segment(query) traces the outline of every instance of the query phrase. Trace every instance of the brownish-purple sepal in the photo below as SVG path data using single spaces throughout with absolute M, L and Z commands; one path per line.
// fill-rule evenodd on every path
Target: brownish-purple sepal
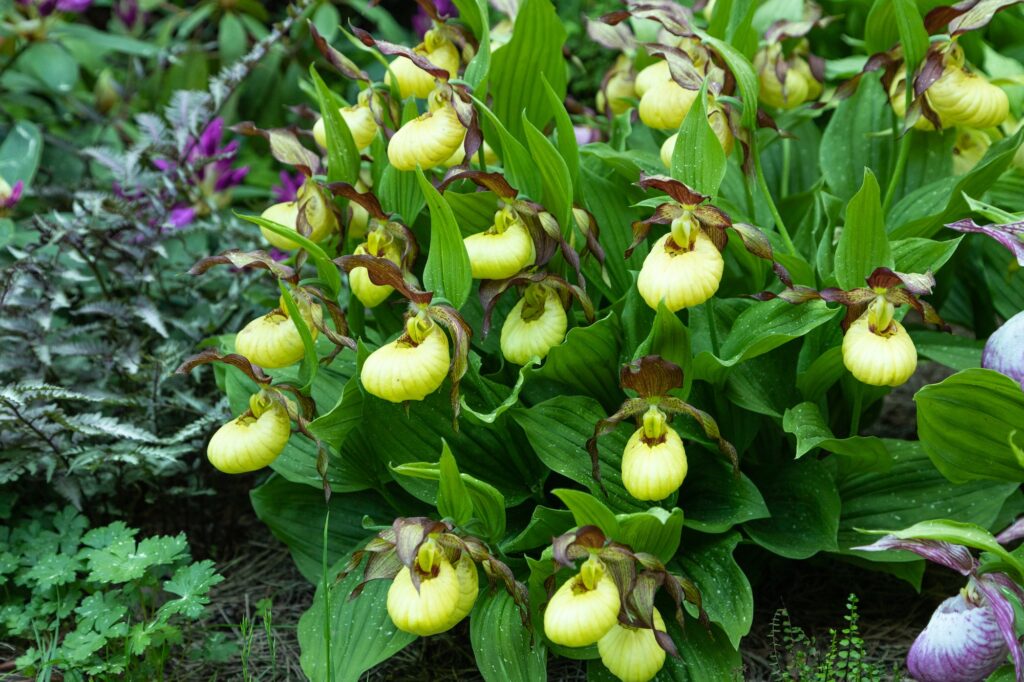
M 425 57 L 414 50 L 405 46 L 381 40 L 377 40 L 368 32 L 363 29 L 352 26 L 352 32 L 365 46 L 374 47 L 383 54 L 400 56 L 408 58 L 419 68 L 438 79 L 446 80 L 458 74 L 451 74 L 446 70 L 435 65 Z
M 248 359 L 241 355 L 233 353 L 222 353 L 214 348 L 208 348 L 191 356 L 181 363 L 174 373 L 179 374 L 188 374 L 197 366 L 218 362 L 230 365 L 239 369 L 255 382 L 264 385 L 271 384 L 271 378 L 266 375 L 261 368 L 251 363 Z
M 200 275 L 217 265 L 229 265 L 241 271 L 255 269 L 264 269 L 280 279 L 293 283 L 297 283 L 297 275 L 294 269 L 275 260 L 267 253 L 261 250 L 246 252 L 233 249 L 216 256 L 205 257 L 196 262 L 188 271 L 190 275 Z
M 426 305 L 430 303 L 434 293 L 421 291 L 406 281 L 400 268 L 394 263 L 388 259 L 364 254 L 341 256 L 333 261 L 348 274 L 354 269 L 361 267 L 366 268 L 368 276 L 371 282 L 379 286 L 385 285 L 390 286 L 412 302 L 421 305 Z

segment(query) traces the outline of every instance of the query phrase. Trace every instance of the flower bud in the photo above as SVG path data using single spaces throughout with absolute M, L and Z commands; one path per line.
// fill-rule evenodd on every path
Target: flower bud
M 664 413 L 652 406 L 644 416 L 644 424 L 632 435 L 624 449 L 621 465 L 622 482 L 625 488 L 635 499 L 655 501 L 665 499 L 680 487 L 686 475 L 688 467 L 684 444 L 676 431 L 667 425 Z
M 97 79 L 94 86 L 94 96 L 97 110 L 103 114 L 109 113 L 121 100 L 123 89 L 117 82 L 109 69 L 103 69 Z
M 0 177 L 0 216 L 4 215 L 20 201 L 24 188 L 24 181 L 16 181 L 13 187 L 6 182 L 3 177 Z
M 407 332 L 402 337 L 377 349 L 365 360 L 360 375 L 364 388 L 371 394 L 388 401 L 397 403 L 412 400 L 421 400 L 438 389 L 443 382 L 449 367 L 449 344 L 446 335 L 430 319 L 415 317 L 407 321 Z
M 406 171 L 415 170 L 418 165 L 426 170 L 439 166 L 457 152 L 465 137 L 466 131 L 450 103 L 441 101 L 442 97 L 439 92 L 431 96 L 431 106 L 429 111 L 406 123 L 392 136 L 387 149 L 389 161 L 396 169 Z
M 501 351 L 506 361 L 520 365 L 525 365 L 534 357 L 545 358 L 551 349 L 564 340 L 567 328 L 567 317 L 559 296 L 553 291 L 543 285 L 534 284 L 529 287 L 524 297 L 519 300 L 508 315 L 502 328 L 500 343 Z
M 684 88 L 674 81 L 668 73 L 667 62 L 660 62 L 665 64 L 664 70 L 666 77 L 659 82 L 653 83 L 641 97 L 638 110 L 641 121 L 646 125 L 652 128 L 666 130 L 677 130 L 685 118 L 694 102 L 699 95 L 699 91 Z
M 636 628 L 617 623 L 597 643 L 598 649 L 602 662 L 609 671 L 623 682 L 647 682 L 656 676 L 665 663 L 666 653 L 658 643 L 653 630 L 645 628 Z M 653 612 L 654 625 L 657 630 L 665 632 L 665 623 L 659 611 L 655 608 Z
M 208 445 L 207 456 L 213 466 L 224 473 L 233 474 L 252 472 L 267 466 L 282 452 L 289 439 L 291 426 L 286 407 L 261 392 L 250 397 L 250 408 L 251 414 L 247 413 L 223 425 L 215 432 Z
M 395 626 L 402 631 L 421 636 L 429 636 L 448 630 L 458 621 L 452 619 L 460 602 L 460 585 L 456 571 L 448 560 L 436 552 L 430 552 L 428 548 L 435 545 L 431 539 L 421 546 L 417 561 L 413 569 L 418 571 L 420 583 L 418 591 L 412 580 L 410 569 L 404 566 L 396 576 L 387 594 L 387 611 Z M 425 554 L 435 554 L 423 568 L 420 558 Z
M 506 206 L 495 213 L 494 223 L 490 229 L 464 238 L 464 242 L 470 261 L 473 278 L 495 280 L 511 277 L 533 263 L 536 256 L 534 242 L 522 218 L 512 209 Z
M 369 106 L 360 104 L 353 106 L 340 108 L 339 112 L 344 120 L 351 134 L 357 150 L 362 150 L 370 146 L 376 136 L 378 127 Z M 326 127 L 322 118 L 317 120 L 313 128 L 313 133 L 315 140 L 320 147 L 327 149 Z
M 352 292 L 364 306 L 371 308 L 375 307 L 384 301 L 393 291 L 393 287 L 386 285 L 377 285 L 372 282 L 365 267 L 353 268 L 349 275 L 349 281 Z M 399 266 L 401 259 L 401 250 L 398 244 L 380 230 L 375 230 L 369 234 L 366 242 L 357 246 L 354 251 L 356 255 L 365 254 L 385 258 Z
M 640 293 L 649 306 L 656 310 L 663 299 L 666 306 L 672 312 L 703 303 L 717 291 L 724 269 L 724 260 L 712 241 L 700 230 L 689 248 L 677 246 L 675 242 L 669 243 L 670 234 L 666 234 L 654 244 L 642 267 L 637 284 Z
M 961 593 L 942 602 L 933 614 L 928 624 L 915 640 L 907 656 L 907 666 L 913 678 L 919 682 L 974 682 L 985 679 L 1005 662 L 1009 650 L 991 606 L 970 603 Z
M 967 129 L 959 129 L 953 149 L 953 170 L 955 175 L 965 174 L 974 168 L 990 147 L 991 141 L 985 133 L 979 130 Z
M 301 360 L 304 355 L 304 345 L 298 329 L 293 320 L 288 317 L 283 301 L 280 308 L 251 321 L 235 336 L 235 351 L 256 365 L 268 369 L 287 367 Z M 317 339 L 318 331 L 316 325 L 322 318 L 322 312 L 319 305 L 311 305 L 296 301 L 313 339 Z
M 597 110 L 604 115 L 610 111 L 615 116 L 628 110 L 632 105 L 630 100 L 636 96 L 635 81 L 631 59 L 626 55 L 620 55 L 611 70 L 603 87 L 597 94 L 596 100 Z
M 547 638 L 556 644 L 572 647 L 582 647 L 596 643 L 616 624 L 620 607 L 619 591 L 600 560 L 592 556 L 581 566 L 581 571 L 563 584 L 548 603 L 544 616 L 544 628 Z
M 436 85 L 434 76 L 415 65 L 410 59 L 400 56 L 390 63 L 386 81 L 387 85 L 397 87 L 401 98 L 412 96 L 420 98 L 427 98 Z M 426 33 L 424 40 L 413 50 L 436 66 L 448 71 L 450 78 L 456 78 L 460 62 L 458 48 L 434 28 Z
M 956 125 L 982 129 L 1000 125 L 1009 116 L 1009 104 L 1007 95 L 1000 87 L 990 84 L 984 77 L 949 63 L 941 76 L 925 91 L 928 102 L 940 117 L 944 127 Z
M 776 69 L 780 61 L 785 59 L 781 45 L 776 44 L 759 50 L 754 60 L 754 66 L 758 73 L 760 86 L 759 91 L 759 98 L 764 104 L 781 109 L 792 109 L 820 95 L 823 87 L 813 75 L 806 60 L 801 55 L 793 55 L 786 62 L 786 70 L 784 83 L 779 77 Z
M 1000 372 L 1021 383 L 1024 389 L 1024 312 L 1020 312 L 1008 320 L 995 332 L 991 335 L 985 345 L 981 361 L 982 367 Z
M 850 325 L 843 340 L 842 351 L 844 363 L 855 378 L 866 384 L 877 386 L 898 386 L 906 382 L 916 369 L 917 355 L 915 347 L 904 327 L 892 317 L 892 305 L 883 299 L 876 299 L 867 312 Z
M 262 213 L 262 217 L 298 231 L 299 210 L 300 206 L 304 208 L 305 217 L 311 228 L 308 238 L 317 244 L 338 229 L 338 223 L 330 204 L 319 187 L 311 180 L 307 180 L 299 189 L 297 193 L 298 197 L 296 201 L 279 203 L 271 206 Z M 271 245 L 283 250 L 291 250 L 298 247 L 297 243 L 266 228 L 260 227 L 264 236 Z

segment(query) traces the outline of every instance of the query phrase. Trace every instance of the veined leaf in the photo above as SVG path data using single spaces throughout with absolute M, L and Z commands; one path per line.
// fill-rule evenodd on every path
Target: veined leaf
M 563 502 L 573 515 L 577 526 L 593 525 L 599 527 L 608 537 L 617 538 L 619 531 L 619 524 L 614 514 L 602 502 L 586 492 L 569 489 L 556 489 L 551 492 Z
M 861 188 L 850 200 L 846 214 L 846 220 L 835 255 L 835 272 L 840 288 L 849 289 L 864 286 L 866 277 L 879 267 L 893 267 L 894 261 L 886 234 L 879 187 L 874 175 L 869 169 L 865 169 Z
M 707 79 L 701 86 L 697 99 L 680 125 L 671 160 L 672 176 L 699 192 L 710 196 L 714 199 L 725 175 L 726 169 L 726 158 L 724 150 L 707 119 Z
M 333 298 L 337 297 L 341 289 L 341 278 L 337 267 L 319 245 L 302 235 L 296 230 L 258 216 L 235 213 L 237 217 L 265 228 L 296 243 L 308 252 L 316 267 L 319 278 L 327 288 L 329 295 Z
M 572 213 L 573 193 L 572 180 L 567 165 L 553 144 L 526 118 L 524 112 L 523 129 L 533 161 L 533 166 L 542 178 L 544 205 L 556 219 L 563 234 L 572 234 Z
M 478 670 L 486 682 L 545 682 L 547 678 L 547 654 L 543 638 L 522 625 L 519 609 L 506 591 L 500 588 L 492 592 L 481 594 L 470 617 L 470 635 Z
M 495 148 L 502 161 L 507 177 L 512 186 L 528 197 L 537 201 L 542 200 L 543 186 L 542 179 L 527 148 L 516 138 L 511 133 L 492 111 L 481 100 L 473 99 L 482 118 L 482 127 L 490 126 L 497 136 Z M 494 135 L 487 136 L 494 142 Z
M 848 459 L 850 470 L 859 471 L 879 470 L 886 471 L 891 464 L 891 456 L 882 440 L 876 437 L 853 436 L 846 438 L 836 438 L 822 416 L 817 404 L 810 402 L 804 402 L 786 410 L 783 420 L 783 430 L 796 436 L 796 458 L 800 458 L 817 447 Z
M 468 255 L 451 208 L 418 168 L 416 174 L 431 215 L 430 247 L 424 271 L 424 284 L 428 289 L 449 300 L 454 307 L 458 309 L 465 303 L 472 287 L 472 273 Z
M 702 594 L 704 607 L 710 620 L 724 629 L 732 646 L 738 648 L 740 640 L 749 632 L 753 622 L 753 596 L 750 582 L 732 556 L 741 539 L 740 534 L 734 531 L 722 536 L 695 537 L 693 542 L 687 542 L 677 560 L 689 578 L 693 580 Z
M 279 286 L 289 319 L 295 326 L 303 343 L 304 351 L 304 357 L 300 369 L 300 381 L 303 393 L 308 393 L 319 368 L 319 364 L 313 339 L 309 328 L 300 312 L 298 307 L 289 289 L 284 282 L 279 280 Z M 319 305 L 315 303 L 310 305 Z
M 337 108 L 325 83 L 316 70 L 315 65 L 310 64 L 310 72 L 317 92 L 321 114 L 325 127 L 328 157 L 328 170 L 327 177 L 329 182 L 341 181 L 354 184 L 358 178 L 361 161 L 359 152 L 355 145 L 351 132 Z

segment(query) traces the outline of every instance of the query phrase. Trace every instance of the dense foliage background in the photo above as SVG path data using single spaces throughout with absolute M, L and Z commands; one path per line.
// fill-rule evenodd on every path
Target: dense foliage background
M 611 679 L 594 646 L 572 649 L 544 637 L 543 607 L 570 570 L 554 571 L 551 538 L 588 526 L 657 560 L 700 593 L 678 621 L 666 593 L 657 602 L 680 657 L 668 657 L 657 679 L 884 679 L 915 637 L 903 631 L 895 655 L 860 638 L 854 594 L 892 594 L 892 618 L 920 608 L 916 625 L 940 599 L 921 597 L 926 561 L 903 545 L 867 552 L 876 530 L 982 549 L 982 566 L 1020 583 L 1024 557 L 1001 532 L 1024 512 L 1024 334 L 1004 334 L 999 366 L 983 348 L 994 332 L 1024 309 L 1020 224 L 1024 208 L 1024 10 L 1015 2 L 960 3 L 969 14 L 943 14 L 934 0 L 721 0 L 711 3 L 436 1 L 437 23 L 415 2 L 301 1 L 294 3 L 0 0 L 0 519 L 0 671 L 42 679 L 276 679 L 353 680 L 405 649 L 373 674 L 400 679 L 426 664 L 424 679 L 524 680 Z M 394 626 L 385 606 L 390 581 L 375 580 L 350 600 L 367 564 L 342 574 L 356 552 L 403 517 L 446 519 L 459 537 L 475 536 L 529 594 L 527 628 L 511 594 L 484 581 L 468 623 L 422 644 Z M 456 35 L 461 72 L 444 95 L 487 144 L 467 162 L 399 170 L 393 136 L 436 102 L 401 95 L 385 76 L 393 44 L 413 47 L 442 23 Z M 844 303 L 879 268 L 935 277 L 886 282 L 920 362 L 901 387 L 865 385 L 844 364 Z M 672 308 L 647 302 L 637 278 L 676 214 L 645 231 L 637 227 L 666 205 L 717 207 L 691 223 L 722 248 L 723 271 L 710 299 Z M 367 388 L 366 358 L 402 335 L 407 311 L 421 319 L 429 299 L 436 320 L 451 320 L 455 376 L 421 400 L 389 402 Z M 217 427 L 244 413 L 261 388 L 289 397 L 295 430 L 268 470 L 232 477 L 212 469 L 203 452 Z M 644 412 L 602 423 L 637 397 L 658 399 L 685 443 L 686 479 L 664 499 L 638 500 L 623 481 L 623 453 Z M 307 317 L 295 363 L 264 372 L 243 359 L 175 370 L 198 351 L 219 359 L 235 351 L 235 333 L 278 306 L 294 320 L 311 292 L 324 298 L 322 332 Z M 993 125 L 942 124 L 937 93 L 904 95 L 901 77 L 944 69 L 955 58 L 1006 95 L 1009 111 Z M 569 326 L 536 362 L 511 363 L 501 335 L 521 295 L 547 272 Z M 463 239 L 489 229 L 502 205 L 512 206 L 532 232 L 535 251 L 518 281 L 480 284 Z M 365 246 L 368 223 L 417 246 L 383 304 L 363 306 L 348 272 L 367 261 L 336 260 Z M 314 186 L 340 224 L 326 238 L 293 251 L 273 247 L 257 217 L 272 204 L 293 201 Z M 809 638 L 779 612 L 779 592 L 830 578 L 832 641 Z M 696 77 L 679 119 L 653 128 L 634 83 L 644 68 L 665 58 L 674 68 L 662 88 Z M 262 526 L 287 547 L 299 574 L 295 594 L 238 566 L 262 566 L 245 542 L 268 543 Z M 619 369 L 655 355 L 682 369 L 678 379 L 647 393 Z M 377 130 L 362 150 L 338 110 L 371 90 Z M 772 91 L 789 75 L 807 68 L 802 101 Z M 280 629 L 267 596 L 298 604 Z M 772 655 L 757 658 L 753 642 L 769 635 Z M 911 289 L 934 308 L 942 322 L 904 295 Z M 1003 650 L 994 679 L 1013 678 Z M 328 146 L 311 132 L 323 114 Z M 460 652 L 452 664 L 430 649 Z

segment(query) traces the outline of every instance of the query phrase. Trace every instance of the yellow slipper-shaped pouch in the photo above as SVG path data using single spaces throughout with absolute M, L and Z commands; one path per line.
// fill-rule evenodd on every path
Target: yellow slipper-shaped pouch
M 268 397 L 255 394 L 250 397 L 250 414 L 243 415 L 223 425 L 215 432 L 208 445 L 207 456 L 213 466 L 224 473 L 233 474 L 245 473 L 261 469 L 271 464 L 283 450 L 290 436 L 291 424 L 286 408 L 278 402 Z

